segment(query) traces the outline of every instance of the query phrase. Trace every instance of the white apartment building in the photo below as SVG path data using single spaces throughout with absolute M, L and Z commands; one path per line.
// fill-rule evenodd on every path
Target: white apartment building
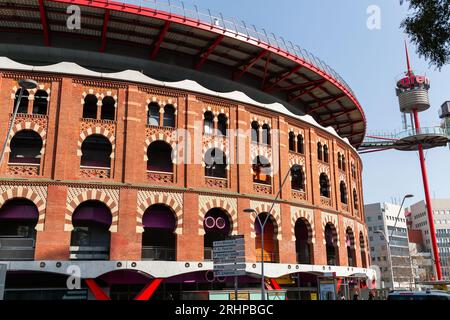
M 444 279 L 449 280 L 450 278 L 450 199 L 432 199 L 432 205 L 438 248 L 440 255 L 442 271 Z M 432 253 L 432 245 L 429 226 L 426 209 L 425 201 L 421 201 L 408 208 L 411 212 L 411 217 L 410 215 L 411 223 L 410 228 L 414 230 L 420 230 L 422 234 L 425 250 Z
M 414 282 L 411 267 L 407 226 L 404 212 L 398 205 L 387 203 L 374 203 L 365 205 L 366 221 L 369 234 L 369 241 L 371 264 L 379 266 L 381 271 L 381 281 L 385 288 L 408 289 L 412 287 Z M 378 231 L 384 233 L 389 240 L 389 245 L 391 256 L 391 262 L 389 259 L 386 240 Z M 391 273 L 391 264 L 393 271 Z

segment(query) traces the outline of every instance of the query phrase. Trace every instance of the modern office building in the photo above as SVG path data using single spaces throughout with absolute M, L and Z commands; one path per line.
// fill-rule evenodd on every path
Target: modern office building
M 207 299 L 214 293 L 232 291 L 235 277 L 213 277 L 212 242 L 237 234 L 245 237 L 246 274 L 239 279 L 241 289 L 258 289 L 260 282 L 262 260 L 266 262 L 265 275 L 272 282 L 270 287 L 288 290 L 288 297 L 295 298 L 307 289 L 317 294 L 319 277 L 353 278 L 350 282 L 373 280 L 374 273 L 369 267 L 361 175 L 362 165 L 357 149 L 363 140 L 366 124 L 363 110 L 350 88 L 334 70 L 302 49 L 273 36 L 209 13 L 179 6 L 175 0 L 152 8 L 153 1 L 144 2 L 148 7 L 98 0 L 18 0 L 0 3 L 1 44 L 0 49 L 0 138 L 5 139 L 15 104 L 19 106 L 0 172 L 0 262 L 7 265 L 5 298 L 88 298 L 107 299 L 160 298 L 190 298 Z M 80 29 L 67 27 L 67 6 L 77 6 L 81 19 Z M 67 291 L 67 276 L 73 272 L 82 278 L 80 292 Z M 34 79 L 39 85 L 25 92 L 20 100 L 20 79 Z M 269 219 L 264 230 L 264 249 L 257 217 Z M 278 278 L 289 280 L 276 284 Z
M 443 277 L 446 281 L 450 279 L 450 199 L 432 199 L 432 204 L 435 228 L 436 228 L 436 234 L 441 263 Z M 426 213 L 426 206 L 424 200 L 410 206 L 409 210 L 411 213 L 410 220 L 411 218 L 411 230 L 418 230 L 421 232 L 423 239 L 423 243 L 425 250 L 431 253 L 432 244 L 431 243 L 429 225 Z
M 412 287 L 414 280 L 412 273 L 409 249 L 408 232 L 404 210 L 399 205 L 387 203 L 374 203 L 365 205 L 366 221 L 369 234 L 369 245 L 372 265 L 376 265 L 380 268 L 381 274 L 381 281 L 385 288 L 408 289 Z M 388 245 L 385 237 L 387 237 L 389 244 L 389 248 Z

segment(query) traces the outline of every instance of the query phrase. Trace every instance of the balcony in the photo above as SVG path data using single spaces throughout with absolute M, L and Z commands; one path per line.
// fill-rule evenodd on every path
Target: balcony
M 146 246 L 143 246 L 142 249 L 142 260 L 145 261 L 176 261 L 176 249 L 169 247 Z
M 152 171 L 147 170 L 147 180 L 157 183 L 173 183 L 174 181 L 174 175 L 172 172 Z
M 30 261 L 34 260 L 35 246 L 35 241 L 33 238 L 11 237 L 0 237 L 0 261 Z
M 271 195 L 272 193 L 272 186 L 268 184 L 255 183 L 254 181 L 253 186 L 253 190 L 255 193 L 262 194 Z
M 321 206 L 325 206 L 332 207 L 332 202 L 331 198 L 329 198 L 321 196 Z
M 228 188 L 228 179 L 224 178 L 210 177 L 205 177 L 205 185 L 212 188 L 219 188 L 224 189 Z
M 7 174 L 9 175 L 16 176 L 35 177 L 39 176 L 40 172 L 40 164 L 38 163 L 8 163 Z
M 80 176 L 81 178 L 92 179 L 109 179 L 111 174 L 111 168 L 101 167 L 80 166 Z
M 273 263 L 278 263 L 279 261 L 279 253 L 277 252 L 264 252 L 264 262 Z M 256 262 L 262 262 L 261 249 L 257 249 L 256 256 Z
M 70 260 L 109 260 L 109 247 L 99 246 L 70 246 Z
M 302 201 L 306 201 L 307 199 L 306 193 L 305 191 L 297 190 L 292 190 L 291 193 L 293 199 L 295 200 Z

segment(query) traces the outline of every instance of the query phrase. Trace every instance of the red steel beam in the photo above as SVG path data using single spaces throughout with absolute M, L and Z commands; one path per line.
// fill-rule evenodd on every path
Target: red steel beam
M 269 53 L 266 59 L 266 61 L 264 69 L 264 73 L 261 84 L 261 89 L 263 89 L 265 87 L 267 78 L 268 70 L 270 64 L 271 58 L 271 53 Z
M 105 10 L 103 25 L 102 29 L 101 42 L 100 52 L 104 52 L 106 48 L 106 37 L 108 26 L 109 21 L 110 17 L 110 10 L 108 9 Z
M 243 70 L 242 70 L 236 75 L 232 78 L 236 81 L 240 80 L 241 77 L 249 70 L 262 58 L 267 54 L 269 53 L 269 50 L 264 50 L 260 52 L 260 53 L 244 66 Z
M 310 81 L 306 83 L 299 84 L 295 84 L 285 87 L 279 87 L 272 89 L 271 93 L 279 91 L 295 91 L 319 84 L 321 85 L 325 83 L 327 81 L 324 79 L 320 79 L 322 80 Z
M 321 87 L 322 83 L 319 83 L 315 85 L 302 92 L 296 96 L 292 97 L 289 101 L 289 102 L 293 102 L 299 99 L 303 96 L 307 94 L 309 94 L 313 91 L 320 87 Z
M 44 42 L 46 46 L 50 46 L 50 37 L 48 24 L 46 14 L 44 0 L 39 0 L 39 6 L 41 23 L 43 30 L 44 38 Z
M 353 112 L 357 110 L 353 109 L 350 109 L 352 110 L 346 110 L 337 114 L 334 115 L 334 113 L 330 114 L 331 117 L 329 119 L 323 120 L 324 122 L 322 123 L 328 123 L 328 122 L 336 120 L 337 118 L 342 116 Z
M 198 70 L 199 70 L 204 63 L 205 63 L 209 56 L 222 41 L 223 40 L 225 36 L 223 35 L 219 35 L 215 40 L 200 56 L 200 61 L 195 65 L 195 69 Z
M 269 92 L 276 86 L 281 82 L 288 78 L 293 74 L 298 71 L 304 66 L 301 65 L 296 66 L 296 67 L 282 75 L 275 79 L 276 80 L 263 90 Z
M 94 279 L 85 279 L 85 281 L 88 287 L 93 294 L 96 300 L 111 300 L 109 296 L 105 294 L 95 281 Z
M 149 300 L 156 290 L 161 283 L 162 283 L 163 279 L 155 278 L 157 279 L 152 280 L 135 298 L 134 300 L 145 301 Z
M 323 107 L 325 107 L 332 103 L 341 99 L 346 96 L 343 94 L 336 96 L 330 100 L 326 102 L 322 103 L 315 107 L 307 111 L 307 114 L 309 114 Z
M 159 51 L 161 45 L 164 40 L 165 37 L 168 32 L 171 22 L 167 20 L 164 25 L 164 26 L 159 35 L 156 41 L 153 46 L 153 49 L 151 53 L 150 57 L 153 61 L 155 59 Z

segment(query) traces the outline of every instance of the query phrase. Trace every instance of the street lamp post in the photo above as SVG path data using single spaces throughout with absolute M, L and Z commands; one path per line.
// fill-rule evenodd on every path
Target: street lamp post
M 261 229 L 261 299 L 266 300 L 265 284 L 264 267 L 264 228 L 267 223 L 272 210 L 276 202 L 281 194 L 282 189 L 287 180 L 289 176 L 292 172 L 299 172 L 301 167 L 299 165 L 295 165 L 289 169 L 281 184 L 279 189 L 273 202 L 270 208 L 265 217 L 263 223 L 261 220 L 256 210 L 252 208 L 244 209 L 244 212 L 249 213 L 253 213 L 255 214 Z M 271 166 L 269 165 L 260 165 L 263 166 Z
M 18 110 L 20 104 L 22 99 L 24 90 L 27 89 L 33 89 L 37 87 L 37 82 L 33 80 L 29 79 L 22 79 L 24 80 L 19 80 L 18 83 L 20 87 L 20 92 L 13 113 L 12 117 L 4 144 L 0 156 L 0 169 L 4 158 L 5 151 L 14 125 L 14 123 Z
M 409 198 L 415 197 L 411 194 L 408 194 L 404 196 L 398 212 L 397 216 L 395 220 L 394 226 L 389 235 L 389 239 L 386 235 L 382 230 L 377 230 L 373 232 L 376 233 L 381 234 L 384 238 L 386 242 L 387 248 L 388 258 L 390 263 L 390 267 L 392 283 L 393 290 L 395 290 L 394 274 L 392 257 L 391 253 L 390 244 L 390 240 L 389 240 L 393 235 L 400 215 L 405 201 L 408 197 Z

